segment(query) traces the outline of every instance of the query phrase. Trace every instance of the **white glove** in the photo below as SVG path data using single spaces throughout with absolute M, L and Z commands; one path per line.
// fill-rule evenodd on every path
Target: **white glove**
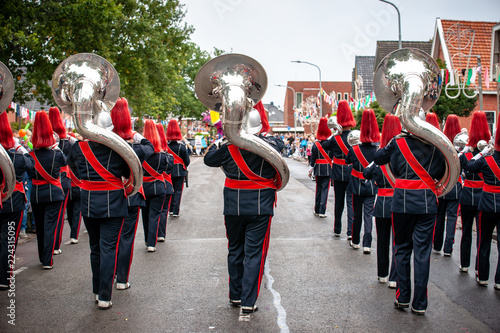
M 492 151 L 492 147 L 488 146 L 486 147 L 485 147 L 481 153 L 482 155 L 486 155 Z
M 143 140 L 141 139 L 145 139 L 143 138 L 145 137 L 140 134 L 136 132 L 133 137 L 133 142 L 135 143 L 139 143 Z
M 365 168 L 367 169 L 371 167 L 374 163 L 374 161 L 373 161 Z
M 465 147 L 462 152 L 464 154 L 468 152 L 470 152 L 471 148 L 470 146 L 465 146 Z
M 22 145 L 18 144 L 15 148 L 16 152 L 19 153 L 23 154 L 23 155 L 28 153 L 28 152 Z
M 76 143 L 78 141 L 75 137 L 68 135 L 68 141 L 72 144 Z
M 483 156 L 483 153 L 479 153 L 475 155 L 471 160 L 477 160 Z

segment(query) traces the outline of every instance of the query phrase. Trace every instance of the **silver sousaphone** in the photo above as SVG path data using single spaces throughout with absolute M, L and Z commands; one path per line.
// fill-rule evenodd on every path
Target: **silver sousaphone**
M 286 162 L 278 152 L 266 142 L 257 136 L 249 133 L 243 124 L 247 114 L 251 112 L 253 107 L 263 96 L 267 87 L 267 74 L 261 65 L 254 59 L 240 54 L 227 54 L 213 59 L 205 64 L 199 71 L 195 80 L 195 90 L 198 98 L 208 109 L 222 112 L 222 127 L 225 135 L 229 142 L 243 149 L 248 150 L 260 156 L 275 167 L 281 178 L 281 184 L 277 190 L 283 189 L 288 182 L 290 173 Z
M 0 147 L 0 168 L 4 178 L 4 185 L 2 189 L 0 186 L 0 191 L 2 191 L 2 195 L 3 201 L 7 200 L 12 194 L 14 190 L 16 182 L 16 176 L 13 164 L 8 154 L 1 144 Z M 0 114 L 3 113 L 12 101 L 14 90 L 14 83 L 12 75 L 8 68 L 0 61 Z
M 133 189 L 128 195 L 133 195 L 140 189 L 143 179 L 142 166 L 139 159 L 129 144 L 120 137 L 108 129 L 112 126 L 110 115 L 110 111 L 118 99 L 120 90 L 120 81 L 116 71 L 109 61 L 97 55 L 88 53 L 80 53 L 65 59 L 57 68 L 53 75 L 52 84 L 53 97 L 60 108 L 67 114 L 72 116 L 77 132 L 89 140 L 96 141 L 112 149 L 122 156 L 131 170 L 130 177 L 125 183 L 125 189 L 133 185 Z
M 439 196 L 443 196 L 452 190 L 457 182 L 460 172 L 460 165 L 458 156 L 455 148 L 448 138 L 439 130 L 423 120 L 419 116 L 421 108 L 427 112 L 438 100 L 441 90 L 442 79 L 440 75 L 440 70 L 436 62 L 426 53 L 417 49 L 406 48 L 394 51 L 385 57 L 378 66 L 374 75 L 374 90 L 378 101 L 383 108 L 399 117 L 402 125 L 408 132 L 429 142 L 438 148 L 444 156 L 446 163 L 446 170 L 442 179 L 436 181 L 436 189 Z M 395 179 L 391 172 L 391 178 Z

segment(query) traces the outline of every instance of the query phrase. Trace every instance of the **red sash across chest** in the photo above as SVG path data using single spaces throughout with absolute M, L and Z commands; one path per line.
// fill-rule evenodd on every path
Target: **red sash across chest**
M 484 182 L 483 180 L 471 180 L 465 179 L 464 182 L 464 187 L 478 189 L 483 188 Z M 473 155 L 471 152 L 464 154 L 466 157 L 469 162 L 472 159 Z M 479 173 L 480 178 L 483 179 L 483 177 L 482 173 Z
M 354 152 L 356 156 L 356 157 L 364 169 L 365 168 L 370 164 L 368 162 L 361 151 L 360 147 L 357 145 L 353 146 L 352 147 Z M 354 177 L 364 180 L 363 172 L 356 170 L 355 170 L 353 166 L 351 173 Z
M 316 141 L 315 144 L 323 158 L 321 159 L 316 159 L 316 164 L 327 164 L 332 165 L 333 162 L 329 155 L 326 152 L 318 141 Z
M 150 182 L 159 181 L 164 182 L 165 180 L 163 174 L 158 173 L 158 172 L 151 167 L 145 160 L 142 164 L 143 168 L 151 175 L 149 176 L 144 176 L 143 178 L 143 182 L 149 183 Z
M 43 179 L 39 180 L 40 179 L 32 179 L 32 184 L 35 185 L 43 185 L 50 184 L 54 186 L 59 187 L 62 191 L 62 187 L 61 182 L 59 178 L 55 178 L 53 177 L 43 168 L 38 159 L 35 151 L 31 151 L 30 154 L 33 158 L 35 162 L 35 168 L 38 173 Z
M 390 177 L 387 168 L 388 170 L 388 166 L 387 164 L 385 165 L 380 166 L 380 168 L 383 174 L 391 186 L 393 188 L 378 188 L 378 195 L 381 196 L 392 196 L 394 192 L 394 188 L 396 187 L 396 183 Z
M 170 149 L 171 148 L 167 146 L 167 151 L 171 154 L 173 155 L 174 159 L 174 164 L 181 164 L 184 170 L 186 167 L 182 158 L 181 158 Z
M 347 147 L 343 141 L 340 135 L 339 135 L 334 136 L 334 137 L 338 145 L 344 154 L 345 155 L 347 156 L 348 152 L 348 148 Z M 345 161 L 345 159 L 341 159 L 334 157 L 333 162 L 334 164 L 341 165 L 347 165 L 347 163 Z
M 500 181 L 500 169 L 495 160 L 492 156 L 486 156 L 485 159 L 488 165 L 494 174 L 498 181 Z M 483 189 L 485 192 L 499 194 L 500 192 L 500 186 L 498 185 L 493 185 L 485 183 L 484 184 Z

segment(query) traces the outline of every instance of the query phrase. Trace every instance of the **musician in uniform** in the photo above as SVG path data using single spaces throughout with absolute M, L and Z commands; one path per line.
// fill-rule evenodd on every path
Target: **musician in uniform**
M 87 140 L 75 143 L 68 158 L 68 163 L 75 176 L 79 181 L 81 190 L 81 213 L 88 233 L 91 252 L 90 258 L 92 271 L 92 286 L 95 299 L 100 309 L 108 309 L 112 307 L 111 297 L 117 257 L 117 247 L 123 222 L 128 215 L 128 204 L 122 177 L 129 178 L 130 174 L 130 168 L 120 154 L 108 147 L 96 141 Z
M 129 277 L 130 269 L 133 257 L 134 243 L 139 217 L 140 209 L 146 206 L 144 191 L 141 187 L 141 190 L 135 194 L 127 197 L 128 207 L 128 215 L 124 220 L 119 241 L 116 268 L 116 290 L 122 290 L 130 288 Z M 129 143 L 139 159 L 141 163 L 155 152 L 152 144 L 140 134 L 132 131 L 132 124 L 127 98 L 119 98 L 111 111 L 111 117 L 113 125 L 113 132 Z
M 479 202 L 483 188 L 484 182 L 481 174 L 472 173 L 465 168 L 469 160 L 480 153 L 477 144 L 480 140 L 490 141 L 491 136 L 485 112 L 479 111 L 474 111 L 472 118 L 468 144 L 462 153 L 459 157 L 463 173 L 465 175 L 463 188 L 461 194 L 460 201 L 460 205 L 462 228 L 462 236 L 460 246 L 460 262 L 459 271 L 464 273 L 468 272 L 470 264 L 472 240 L 472 233 L 474 218 L 476 221 L 476 230 L 480 229 L 478 224 L 479 218 L 479 212 L 478 208 Z M 479 244 L 479 236 L 477 239 L 476 248 Z
M 155 252 L 158 233 L 158 228 L 162 209 L 165 203 L 166 189 L 163 173 L 169 169 L 169 162 L 168 155 L 161 152 L 161 143 L 156 126 L 152 120 L 146 120 L 144 128 L 144 135 L 152 144 L 154 148 L 154 153 L 150 156 L 142 163 L 144 172 L 143 186 L 146 199 L 146 206 L 142 211 L 142 216 L 145 240 L 148 252 Z
M 269 244 L 271 222 L 274 211 L 276 196 L 276 189 L 281 186 L 279 176 L 274 167 L 258 155 L 228 143 L 224 143 L 218 149 L 217 144 L 211 145 L 204 158 L 204 163 L 211 167 L 222 167 L 226 177 L 224 192 L 224 216 L 228 246 L 229 299 L 232 305 L 237 306 L 241 305 L 240 316 L 248 316 L 258 309 L 255 303 L 258 296 Z M 260 133 L 259 137 L 279 152 L 284 148 L 283 142 L 272 136 L 263 135 L 269 130 L 269 126 L 264 108 L 262 106 L 257 108 L 260 114 L 262 128 L 258 127 L 248 133 L 255 134 Z
M 379 166 L 372 162 L 369 167 L 363 170 L 363 176 L 367 179 L 373 179 L 378 187 L 377 196 L 374 209 L 377 237 L 377 275 L 380 283 L 389 283 L 389 288 L 396 288 L 396 275 L 395 252 L 393 242 L 391 242 L 392 218 L 391 207 L 395 184 L 389 175 L 388 170 L 389 166 L 385 165 Z M 400 134 L 401 130 L 401 124 L 398 117 L 388 114 L 384 120 L 381 137 L 380 148 L 384 148 L 394 136 Z M 392 243 L 392 256 L 390 256 L 390 247 Z M 391 261 L 390 270 L 388 265 Z
M 39 258 L 42 264 L 44 269 L 53 269 L 53 264 L 52 256 L 54 252 L 57 233 L 57 226 L 64 211 L 64 193 L 60 178 L 60 173 L 67 165 L 66 157 L 63 152 L 59 149 L 53 134 L 53 130 L 48 116 L 45 111 L 40 111 L 36 113 L 32 137 L 33 151 L 29 154 L 34 166 L 29 173 L 32 179 L 31 201 L 33 214 L 37 226 L 36 231 L 37 237 Z
M 352 164 L 351 176 L 349 186 L 352 197 L 354 213 L 352 232 L 352 240 L 349 244 L 355 249 L 360 249 L 360 235 L 361 227 L 364 218 L 363 252 L 367 254 L 371 253 L 373 209 L 377 188 L 373 181 L 364 178 L 363 173 L 364 169 L 373 161 L 373 157 L 378 148 L 377 142 L 380 142 L 380 134 L 375 114 L 372 109 L 367 109 L 363 111 L 359 137 L 360 144 L 351 146 L 345 160 L 347 164 Z
M 437 212 L 437 194 L 434 179 L 441 179 L 444 175 L 446 163 L 443 154 L 434 146 L 418 137 L 408 134 L 403 134 L 393 139 L 387 146 L 375 152 L 374 159 L 375 163 L 382 166 L 390 162 L 392 171 L 396 179 L 395 188 L 391 209 L 393 225 L 397 276 L 397 284 L 395 308 L 404 309 L 410 307 L 411 289 L 411 268 L 410 261 L 413 251 L 414 265 L 414 290 L 411 308 L 412 312 L 419 315 L 424 315 L 428 304 L 427 293 L 432 245 L 433 229 Z
M 314 215 L 324 219 L 326 216 L 326 210 L 328 198 L 328 195 L 330 184 L 331 171 L 333 152 L 326 150 L 321 146 L 328 143 L 327 139 L 331 136 L 331 131 L 328 127 L 326 116 L 320 119 L 316 136 L 317 139 L 312 146 L 311 152 L 310 165 L 313 168 L 316 182 L 316 190 L 314 211 Z
M 170 162 L 169 162 L 167 170 L 163 172 L 164 182 L 165 180 L 166 190 L 165 199 L 160 218 L 158 230 L 158 242 L 164 242 L 166 235 L 167 220 L 171 199 L 172 195 L 174 192 L 172 182 L 171 174 L 173 166 L 173 156 L 168 153 L 168 142 L 166 138 L 165 131 L 162 124 L 157 123 L 156 127 L 161 141 L 162 153 L 166 154 Z M 189 154 L 189 148 L 188 150 L 188 156 Z
M 459 178 L 452 191 L 451 191 L 442 197 L 438 198 L 438 209 L 434 233 L 433 246 L 435 251 L 440 252 L 443 247 L 443 241 L 446 219 L 446 234 L 444 244 L 444 256 L 452 256 L 454 240 L 459 207 L 459 203 L 462 187 L 461 179 Z M 461 131 L 457 115 L 449 115 L 446 120 L 444 131 L 445 136 L 452 142 L 453 142 L 456 135 Z
M 187 176 L 187 168 L 190 163 L 189 153 L 182 139 L 181 131 L 177 120 L 171 119 L 168 124 L 166 135 L 168 142 L 168 153 L 172 155 L 174 159 L 174 166 L 171 175 L 174 192 L 172 195 L 170 204 L 169 215 L 175 217 L 179 217 L 181 200 L 184 184 L 185 177 Z
M 490 264 L 490 257 L 492 237 L 494 229 L 500 230 L 500 137 L 499 125 L 497 125 L 496 136 L 494 142 L 494 148 L 487 146 L 482 152 L 475 155 L 467 164 L 465 168 L 466 170 L 477 174 L 481 173 L 484 179 L 484 183 L 478 206 L 479 213 L 478 224 L 479 242 L 477 260 L 478 274 L 476 280 L 479 285 L 483 286 L 487 286 L 489 278 Z M 494 278 L 494 290 L 500 290 L 500 256 L 498 257 L 496 272 Z M 497 250 L 500 255 L 500 243 L 497 240 Z
M 7 112 L 0 113 L 0 143 L 6 151 L 14 167 L 15 173 L 15 187 L 11 196 L 3 202 L 3 188 L 0 188 L 0 290 L 8 290 L 13 273 L 15 269 L 15 253 L 26 201 L 26 197 L 24 192 L 23 179 L 25 173 L 32 167 L 29 159 L 24 156 L 28 153 L 20 144 L 16 144 L 8 119 Z M 5 182 L 4 175 L 0 169 L 0 185 Z
M 64 199 L 62 211 L 59 217 L 57 228 L 54 250 L 54 255 L 62 254 L 62 250 L 60 248 L 64 226 L 65 216 L 67 204 L 70 196 L 71 188 L 71 181 L 68 172 L 68 166 L 61 169 L 61 183 L 64 193 L 65 198 Z M 53 130 L 59 138 L 58 147 L 67 158 L 71 150 L 71 147 L 77 139 L 69 141 L 66 129 L 62 121 L 59 109 L 56 107 L 51 107 L 49 110 L 49 119 Z M 68 220 L 70 219 L 69 215 L 74 212 L 68 212 Z M 73 243 L 77 236 L 75 237 L 71 237 Z
M 334 236 L 340 237 L 342 225 L 342 216 L 346 200 L 347 202 L 347 211 L 348 219 L 347 232 L 348 240 L 352 240 L 352 224 L 353 220 L 352 195 L 348 188 L 352 166 L 348 165 L 345 160 L 349 150 L 350 146 L 347 140 L 351 128 L 357 125 L 349 105 L 347 101 L 343 100 L 339 102 L 337 112 L 337 122 L 343 129 L 342 134 L 333 136 L 329 140 L 329 144 L 323 148 L 333 151 L 334 156 L 332 170 L 332 175 L 335 198 L 334 217 Z

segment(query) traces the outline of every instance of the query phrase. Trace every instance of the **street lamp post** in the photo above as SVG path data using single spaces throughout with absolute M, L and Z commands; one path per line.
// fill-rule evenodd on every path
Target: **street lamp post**
M 400 50 L 402 48 L 401 35 L 401 22 L 399 9 L 392 3 L 388 1 L 384 0 L 379 0 L 379 1 L 392 5 L 396 10 L 398 15 L 398 19 L 399 35 L 399 41 L 398 46 Z
M 296 94 L 295 90 L 291 87 L 286 85 L 277 85 L 275 86 L 281 87 L 285 87 L 292 90 L 293 92 L 293 105 L 292 109 L 294 116 L 294 129 L 295 137 L 297 136 L 296 133 L 296 129 L 297 125 L 296 121 L 295 108 L 297 107 L 296 98 Z
M 309 62 L 302 61 L 298 60 L 294 61 L 291 62 L 298 63 L 303 63 L 308 64 L 317 68 L 319 72 L 319 77 L 320 95 L 320 119 L 322 116 L 322 99 L 321 95 L 322 89 L 321 72 L 321 69 L 316 65 Z

